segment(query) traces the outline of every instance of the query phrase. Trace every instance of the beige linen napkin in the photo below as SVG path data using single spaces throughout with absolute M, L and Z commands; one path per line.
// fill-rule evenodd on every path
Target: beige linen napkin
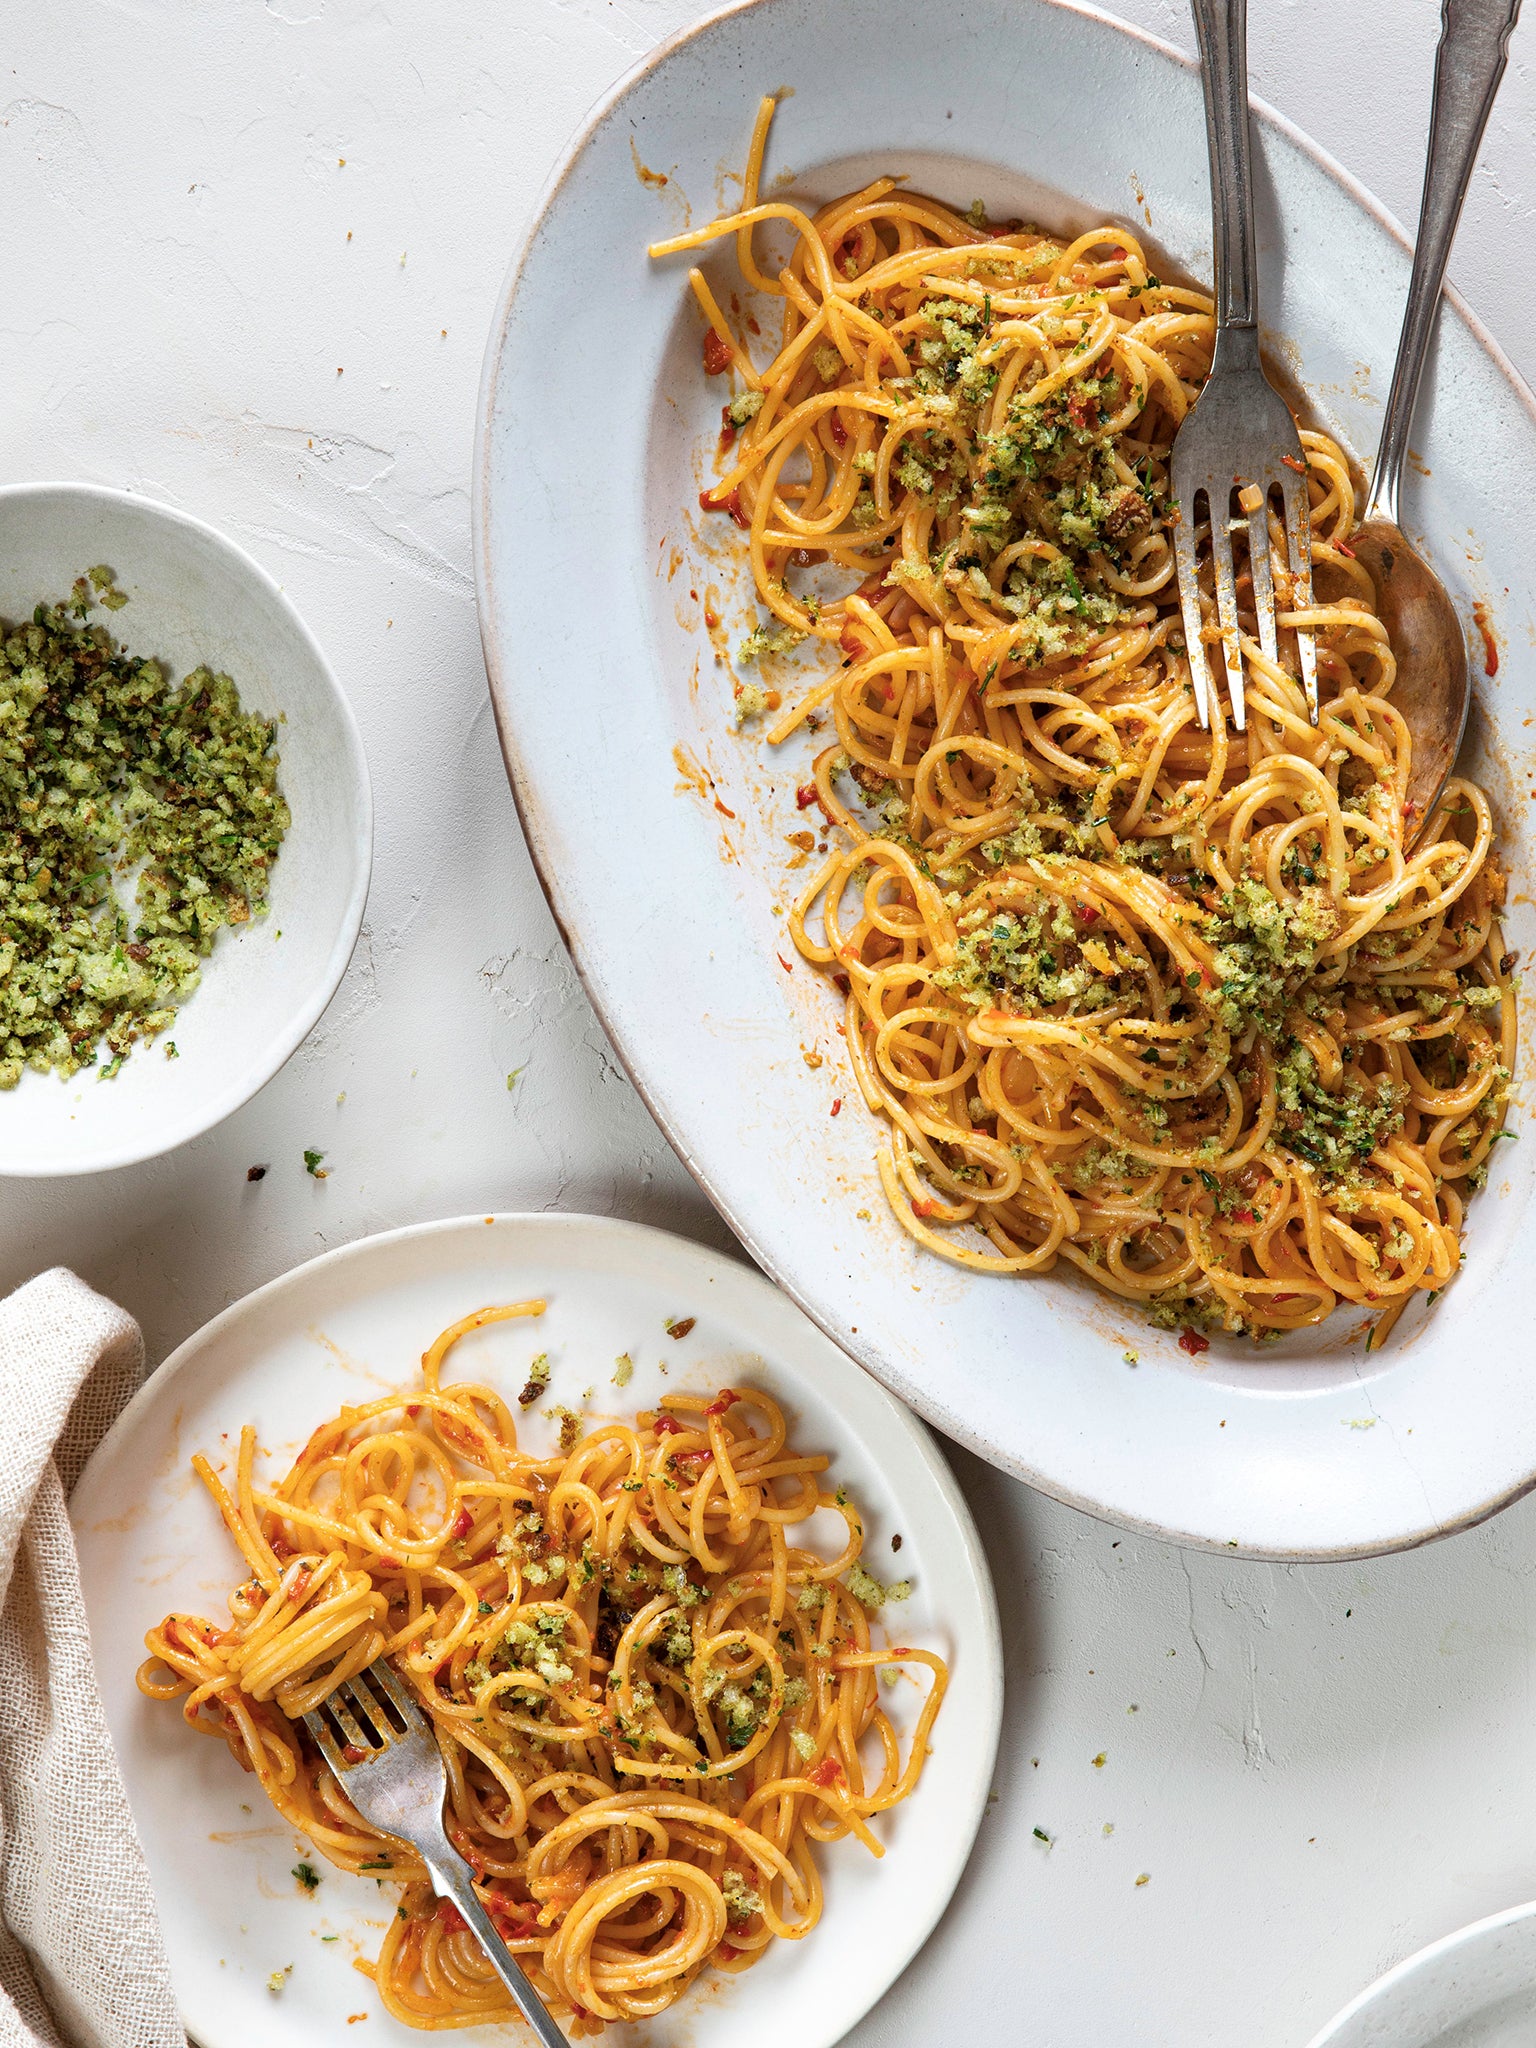
M 0 2048 L 184 2048 L 154 1898 L 98 1693 L 65 1497 L 88 1456 L 142 1376 L 145 1350 L 135 1321 L 71 1274 L 56 1268 L 0 1302 L 0 1860 Z

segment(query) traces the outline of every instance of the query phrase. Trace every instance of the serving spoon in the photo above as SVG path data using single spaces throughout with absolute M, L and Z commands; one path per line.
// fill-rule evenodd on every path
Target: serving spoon
M 1471 674 L 1464 628 L 1444 584 L 1404 535 L 1398 516 L 1399 488 L 1418 391 L 1438 310 L 1448 257 L 1488 117 L 1506 66 L 1509 41 L 1521 0 L 1442 0 L 1442 31 L 1437 51 L 1423 198 L 1405 315 L 1366 515 L 1349 546 L 1371 575 L 1383 624 L 1398 658 L 1392 701 L 1408 723 L 1413 744 L 1405 810 L 1405 836 L 1410 847 L 1428 823 L 1461 744 L 1471 699 Z

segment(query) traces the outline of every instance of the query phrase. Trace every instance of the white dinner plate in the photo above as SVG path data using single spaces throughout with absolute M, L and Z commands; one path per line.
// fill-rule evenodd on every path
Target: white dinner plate
M 1526 1903 L 1463 1928 L 1409 1957 L 1368 1987 L 1315 2036 L 1308 2048 L 1528 2048 L 1536 2038 L 1536 1903 Z
M 921 1425 L 750 1269 L 667 1234 L 618 1220 L 552 1215 L 462 1219 L 375 1236 L 312 1261 L 226 1310 L 155 1373 L 98 1449 L 71 1499 L 98 1678 L 155 1886 L 181 2011 L 200 2048 L 336 2048 L 350 2015 L 366 2010 L 372 2048 L 420 2038 L 388 2016 L 351 1960 L 376 1955 L 395 1889 L 331 1869 L 279 1820 L 221 1742 L 188 1731 L 175 1706 L 144 1699 L 134 1683 L 146 1629 L 172 1610 L 220 1616 L 243 1567 L 188 1459 L 198 1447 L 227 1469 L 242 1423 L 255 1423 L 264 1460 L 281 1472 L 321 1420 L 417 1379 L 422 1350 L 448 1323 L 489 1302 L 547 1297 L 542 1319 L 493 1325 L 461 1341 L 445 1372 L 517 1391 L 538 1351 L 551 1359 L 550 1398 L 594 1415 L 631 1413 L 669 1393 L 755 1383 L 783 1404 L 797 1441 L 831 1453 L 833 1475 L 864 1508 L 873 1569 L 893 1577 L 892 1536 L 914 1589 L 901 1610 L 900 1632 L 949 1659 L 952 1677 L 917 1791 L 876 1826 L 888 1849 L 878 1862 L 853 1842 L 820 1852 L 827 1897 L 823 1922 L 803 1943 L 779 1943 L 740 1980 L 707 1973 L 665 2021 L 610 2031 L 617 2048 L 771 2048 L 830 2048 L 884 1992 L 932 1930 L 954 1890 L 986 1803 L 1001 1719 L 1001 1666 L 997 1612 L 984 1556 L 958 1487 Z M 900 1684 L 881 1698 L 905 1732 L 922 1700 L 919 1686 Z M 519 2028 L 471 2028 L 454 2036 L 468 2045 L 528 2038 Z M 323 1873 L 309 1896 L 290 1873 L 303 1854 Z M 634 1378 L 621 1394 L 610 1379 L 621 1352 L 633 1358 Z M 519 1422 L 534 1443 L 554 1428 L 533 1410 Z M 664 1323 L 693 1316 L 696 1327 L 675 1341 Z M 294 1965 L 278 1995 L 266 1980 Z
M 712 605 L 735 648 L 755 610 L 728 521 L 699 521 L 697 493 L 712 480 L 722 389 L 700 373 L 701 327 L 680 258 L 648 262 L 645 245 L 729 207 L 759 93 L 781 88 L 763 189 L 822 200 L 887 170 L 958 203 L 1072 232 L 1103 219 L 1134 225 L 1169 262 L 1210 275 L 1207 150 L 1196 70 L 1172 50 L 1098 14 L 1044 0 L 957 0 L 940 15 L 924 0 L 749 0 L 673 41 L 644 62 L 595 113 L 559 167 L 492 325 L 475 482 L 480 618 L 504 747 L 534 858 L 586 985 L 637 1085 L 683 1158 L 760 1262 L 830 1335 L 938 1426 L 1060 1500 L 1186 1544 L 1285 1558 L 1361 1555 L 1410 1546 L 1490 1515 L 1536 1481 L 1536 1395 L 1518 1276 L 1536 1166 L 1531 1144 L 1499 1146 L 1494 1182 L 1470 1209 L 1465 1272 L 1429 1315 L 1411 1310 L 1383 1354 L 1365 1357 L 1357 1312 L 1264 1352 L 1221 1340 L 1200 1360 L 1064 1270 L 1036 1279 L 965 1274 L 918 1248 L 889 1214 L 874 1169 L 884 1129 L 865 1111 L 838 1032 L 839 1000 L 784 940 L 788 847 L 813 738 L 776 753 L 732 729 L 729 674 L 714 662 L 701 614 Z M 1517 949 L 1536 938 L 1527 878 L 1536 634 L 1530 615 L 1529 478 L 1536 473 L 1536 410 L 1487 335 L 1450 302 L 1421 405 L 1404 511 L 1463 607 L 1486 598 L 1502 655 L 1496 679 L 1480 678 L 1469 759 L 1497 801 L 1515 886 L 1506 932 Z M 1370 459 L 1406 290 L 1408 251 L 1375 202 L 1290 126 L 1261 108 L 1256 126 L 1260 258 L 1271 342 L 1345 443 Z M 727 245 L 704 264 L 728 304 L 735 258 Z M 1526 1012 L 1518 1083 L 1530 1079 L 1532 1027 Z

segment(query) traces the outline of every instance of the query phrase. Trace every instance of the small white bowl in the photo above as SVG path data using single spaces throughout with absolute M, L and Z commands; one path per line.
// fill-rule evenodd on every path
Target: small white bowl
M 67 1080 L 28 1070 L 15 1090 L 0 1092 L 0 1175 L 51 1176 L 89 1173 L 136 1163 L 187 1142 L 235 1111 L 277 1072 L 315 1024 L 345 973 L 360 927 L 371 866 L 372 820 L 367 766 L 354 718 L 321 650 L 275 582 L 239 547 L 194 517 L 128 493 L 85 484 L 31 484 L 0 488 L 0 619 L 27 619 L 38 602 L 65 598 L 75 578 L 95 564 L 108 564 L 131 602 L 118 612 L 99 614 L 129 652 L 159 659 L 175 683 L 201 663 L 233 677 L 243 707 L 279 717 L 280 785 L 293 817 L 273 871 L 267 916 L 221 934 L 169 1032 L 138 1045 L 110 1082 L 87 1070 Z

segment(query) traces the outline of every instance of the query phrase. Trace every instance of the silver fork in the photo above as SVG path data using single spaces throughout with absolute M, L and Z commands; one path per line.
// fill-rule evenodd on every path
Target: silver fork
M 428 1717 L 384 1658 L 342 1685 L 303 1720 L 340 1784 L 366 1823 L 414 1848 L 425 1864 L 435 1893 L 452 1901 L 544 2048 L 566 2048 L 566 2040 L 483 1908 L 473 1888 L 470 1869 L 448 1840 L 443 1820 L 448 1775 Z M 326 1717 L 333 1719 L 343 1741 L 339 1746 Z
M 1310 520 L 1303 454 L 1295 419 L 1264 371 L 1260 356 L 1246 49 L 1246 0 L 1191 0 L 1201 57 L 1213 208 L 1216 334 L 1210 377 L 1176 436 L 1172 460 L 1172 484 L 1176 500 L 1175 553 L 1185 636 L 1200 725 L 1210 726 L 1214 692 L 1204 641 L 1198 580 L 1196 499 L 1205 497 L 1223 662 L 1234 726 L 1245 730 L 1245 699 L 1232 534 L 1246 526 L 1260 649 L 1274 663 L 1279 659 L 1268 519 L 1271 496 L 1281 494 L 1294 609 L 1311 604 Z M 1303 684 L 1312 724 L 1319 720 L 1313 636 L 1303 631 L 1297 637 Z M 1239 516 L 1233 517 L 1232 494 L 1239 495 Z

